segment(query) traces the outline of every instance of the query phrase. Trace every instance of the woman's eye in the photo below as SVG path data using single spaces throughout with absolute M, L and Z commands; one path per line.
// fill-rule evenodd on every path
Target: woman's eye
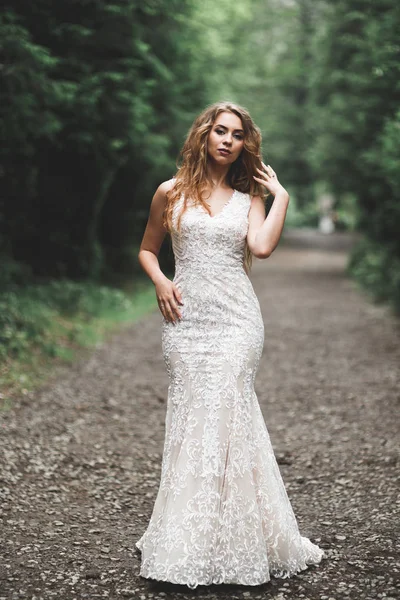
M 215 132 L 219 135 L 224 135 L 225 131 L 220 129 L 216 129 Z M 243 140 L 243 136 L 240 134 L 234 134 L 235 139 L 239 140 Z

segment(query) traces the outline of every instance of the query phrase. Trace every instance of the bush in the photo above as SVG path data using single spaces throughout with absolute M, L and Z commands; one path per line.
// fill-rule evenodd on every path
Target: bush
M 396 249 L 388 245 L 382 245 L 365 237 L 354 249 L 349 262 L 349 271 L 353 276 L 371 295 L 376 302 L 389 302 L 394 308 L 397 313 L 400 313 L 400 260 L 396 253 Z
M 57 347 L 53 337 L 56 322 L 64 317 L 76 316 L 84 320 L 88 320 L 106 313 L 124 312 L 130 309 L 132 304 L 128 297 L 120 290 L 88 283 L 80 283 L 64 280 L 18 288 L 15 284 L 11 289 L 0 294 L 0 357 L 5 358 L 9 356 L 18 357 L 26 356 L 33 346 L 38 346 L 47 354 L 53 355 L 57 354 Z M 69 331 L 69 338 L 74 337 L 74 331 Z M 79 331 L 79 326 L 77 322 L 74 327 Z

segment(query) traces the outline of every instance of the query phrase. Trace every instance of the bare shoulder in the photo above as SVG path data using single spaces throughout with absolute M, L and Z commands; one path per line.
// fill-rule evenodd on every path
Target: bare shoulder
M 171 190 L 173 186 L 175 181 L 174 179 L 170 179 L 161 183 L 156 190 L 152 201 L 152 205 L 161 208 L 165 206 L 167 199 L 167 192 Z
M 171 190 L 173 187 L 175 182 L 175 178 L 172 178 L 168 180 L 161 183 L 158 187 L 156 191 L 159 195 L 161 195 L 166 196 L 167 192 Z

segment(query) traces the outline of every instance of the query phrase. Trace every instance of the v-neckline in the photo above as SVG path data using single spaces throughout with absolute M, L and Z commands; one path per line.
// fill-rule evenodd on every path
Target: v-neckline
M 233 192 L 220 211 L 214 215 L 210 215 L 204 208 L 201 204 L 200 206 L 201 208 L 204 212 L 210 219 L 214 219 L 221 215 L 232 201 L 235 195 L 237 190 L 235 189 L 234 188 Z

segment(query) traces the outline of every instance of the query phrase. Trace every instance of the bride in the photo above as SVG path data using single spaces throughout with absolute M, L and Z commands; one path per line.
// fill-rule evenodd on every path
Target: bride
M 223 101 L 207 107 L 193 123 L 181 152 L 181 163 L 174 178 L 161 184 L 154 195 L 139 253 L 140 264 L 154 284 L 162 321 L 162 349 L 169 380 L 161 479 L 152 514 L 146 530 L 136 544 L 141 553 L 141 573 L 143 577 L 195 587 L 201 584 L 230 583 L 254 586 L 269 581 L 271 576 L 286 578 L 321 560 L 324 551 L 301 534 L 282 480 L 254 387 L 254 382 L 264 344 L 264 325 L 258 301 L 249 277 L 252 256 L 265 259 L 274 251 L 280 239 L 290 198 L 273 169 L 261 160 L 261 134 L 245 108 Z M 166 277 L 159 267 L 158 255 L 166 233 L 171 235 L 175 264 L 173 281 Z M 275 198 L 266 217 L 264 197 L 267 192 Z

